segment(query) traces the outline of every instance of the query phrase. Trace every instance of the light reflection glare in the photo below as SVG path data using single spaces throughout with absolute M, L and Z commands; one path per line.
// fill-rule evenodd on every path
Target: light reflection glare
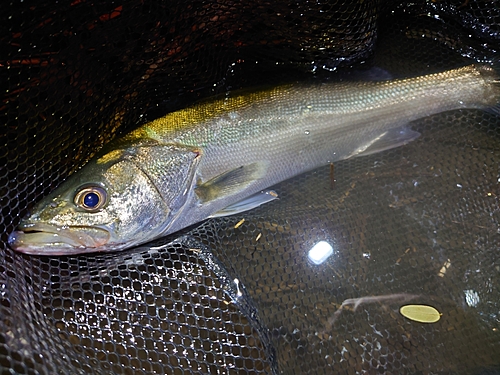
M 467 305 L 471 307 L 476 307 L 479 302 L 480 302 L 480 298 L 477 292 L 473 290 L 464 290 L 465 297 Z
M 308 253 L 308 257 L 314 264 L 319 265 L 321 264 L 329 258 L 333 253 L 333 248 L 328 242 L 324 241 L 320 241 L 314 245 L 309 251 Z

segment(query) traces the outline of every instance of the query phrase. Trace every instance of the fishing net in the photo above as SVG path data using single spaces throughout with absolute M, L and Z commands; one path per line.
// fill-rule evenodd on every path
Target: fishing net
M 141 124 L 204 97 L 245 87 L 299 80 L 325 80 L 361 71 L 363 76 L 409 77 L 496 58 L 500 47 L 500 2 L 479 0 L 423 2 L 369 1 L 158 1 L 120 0 L 106 3 L 83 0 L 56 2 L 24 1 L 1 2 L 0 45 L 0 138 L 1 257 L 0 262 L 0 368 L 4 374 L 188 374 L 351 374 L 355 373 L 484 374 L 500 373 L 500 256 L 499 203 L 500 119 L 494 111 L 460 110 L 424 118 L 411 125 L 422 137 L 406 146 L 371 156 L 339 162 L 273 186 L 281 198 L 242 215 L 209 220 L 156 242 L 118 253 L 52 257 L 19 255 L 7 247 L 7 238 L 30 208 L 86 162 L 105 142 Z M 405 304 L 433 306 L 441 315 L 436 323 L 421 323 L 405 317 L 398 310 Z M 318 242 L 330 255 L 322 262 L 309 256 Z

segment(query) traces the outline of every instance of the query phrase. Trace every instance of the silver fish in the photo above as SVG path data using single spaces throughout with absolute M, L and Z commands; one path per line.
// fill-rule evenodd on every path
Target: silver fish
M 500 91 L 496 71 L 488 65 L 471 65 L 440 73 L 408 79 L 377 82 L 355 82 L 338 84 L 290 85 L 263 91 L 237 94 L 231 97 L 202 102 L 148 123 L 106 147 L 83 168 L 72 176 L 34 208 L 33 214 L 22 221 L 18 229 L 10 235 L 9 242 L 12 249 L 29 254 L 56 255 L 122 250 L 174 232 L 210 217 L 238 213 L 275 199 L 276 193 L 264 189 L 286 179 L 331 162 L 372 153 L 403 145 L 416 138 L 419 134 L 406 127 L 411 121 L 440 112 L 462 108 L 487 108 L 496 106 Z

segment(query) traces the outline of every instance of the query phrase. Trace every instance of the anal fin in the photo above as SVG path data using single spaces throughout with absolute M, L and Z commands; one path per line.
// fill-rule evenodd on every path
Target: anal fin
M 348 158 L 353 157 L 369 155 L 401 146 L 402 146 L 414 140 L 420 136 L 420 133 L 404 127 L 402 128 L 397 128 L 391 129 L 383 133 L 361 146 L 348 156 Z

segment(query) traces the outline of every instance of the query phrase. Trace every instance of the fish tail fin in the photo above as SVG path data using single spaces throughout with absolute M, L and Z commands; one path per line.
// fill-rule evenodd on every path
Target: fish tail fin
M 500 56 L 495 56 L 491 58 L 489 63 L 482 64 L 477 66 L 477 68 L 485 82 L 489 85 L 490 94 L 493 99 L 493 104 L 485 110 L 500 117 Z
M 495 105 L 489 109 L 489 112 L 495 115 L 500 117 L 500 55 L 495 55 L 491 61 L 491 66 L 496 76 L 492 78 L 492 82 L 491 80 L 492 85 L 495 90 L 497 97 L 496 95 L 497 100 Z
M 476 66 L 477 70 L 481 73 L 481 75 L 486 82 L 495 85 L 500 85 L 500 57 L 493 57 L 489 63 L 484 63 Z
M 497 80 L 500 79 L 500 55 L 494 55 L 490 60 L 490 65 L 497 74 Z

